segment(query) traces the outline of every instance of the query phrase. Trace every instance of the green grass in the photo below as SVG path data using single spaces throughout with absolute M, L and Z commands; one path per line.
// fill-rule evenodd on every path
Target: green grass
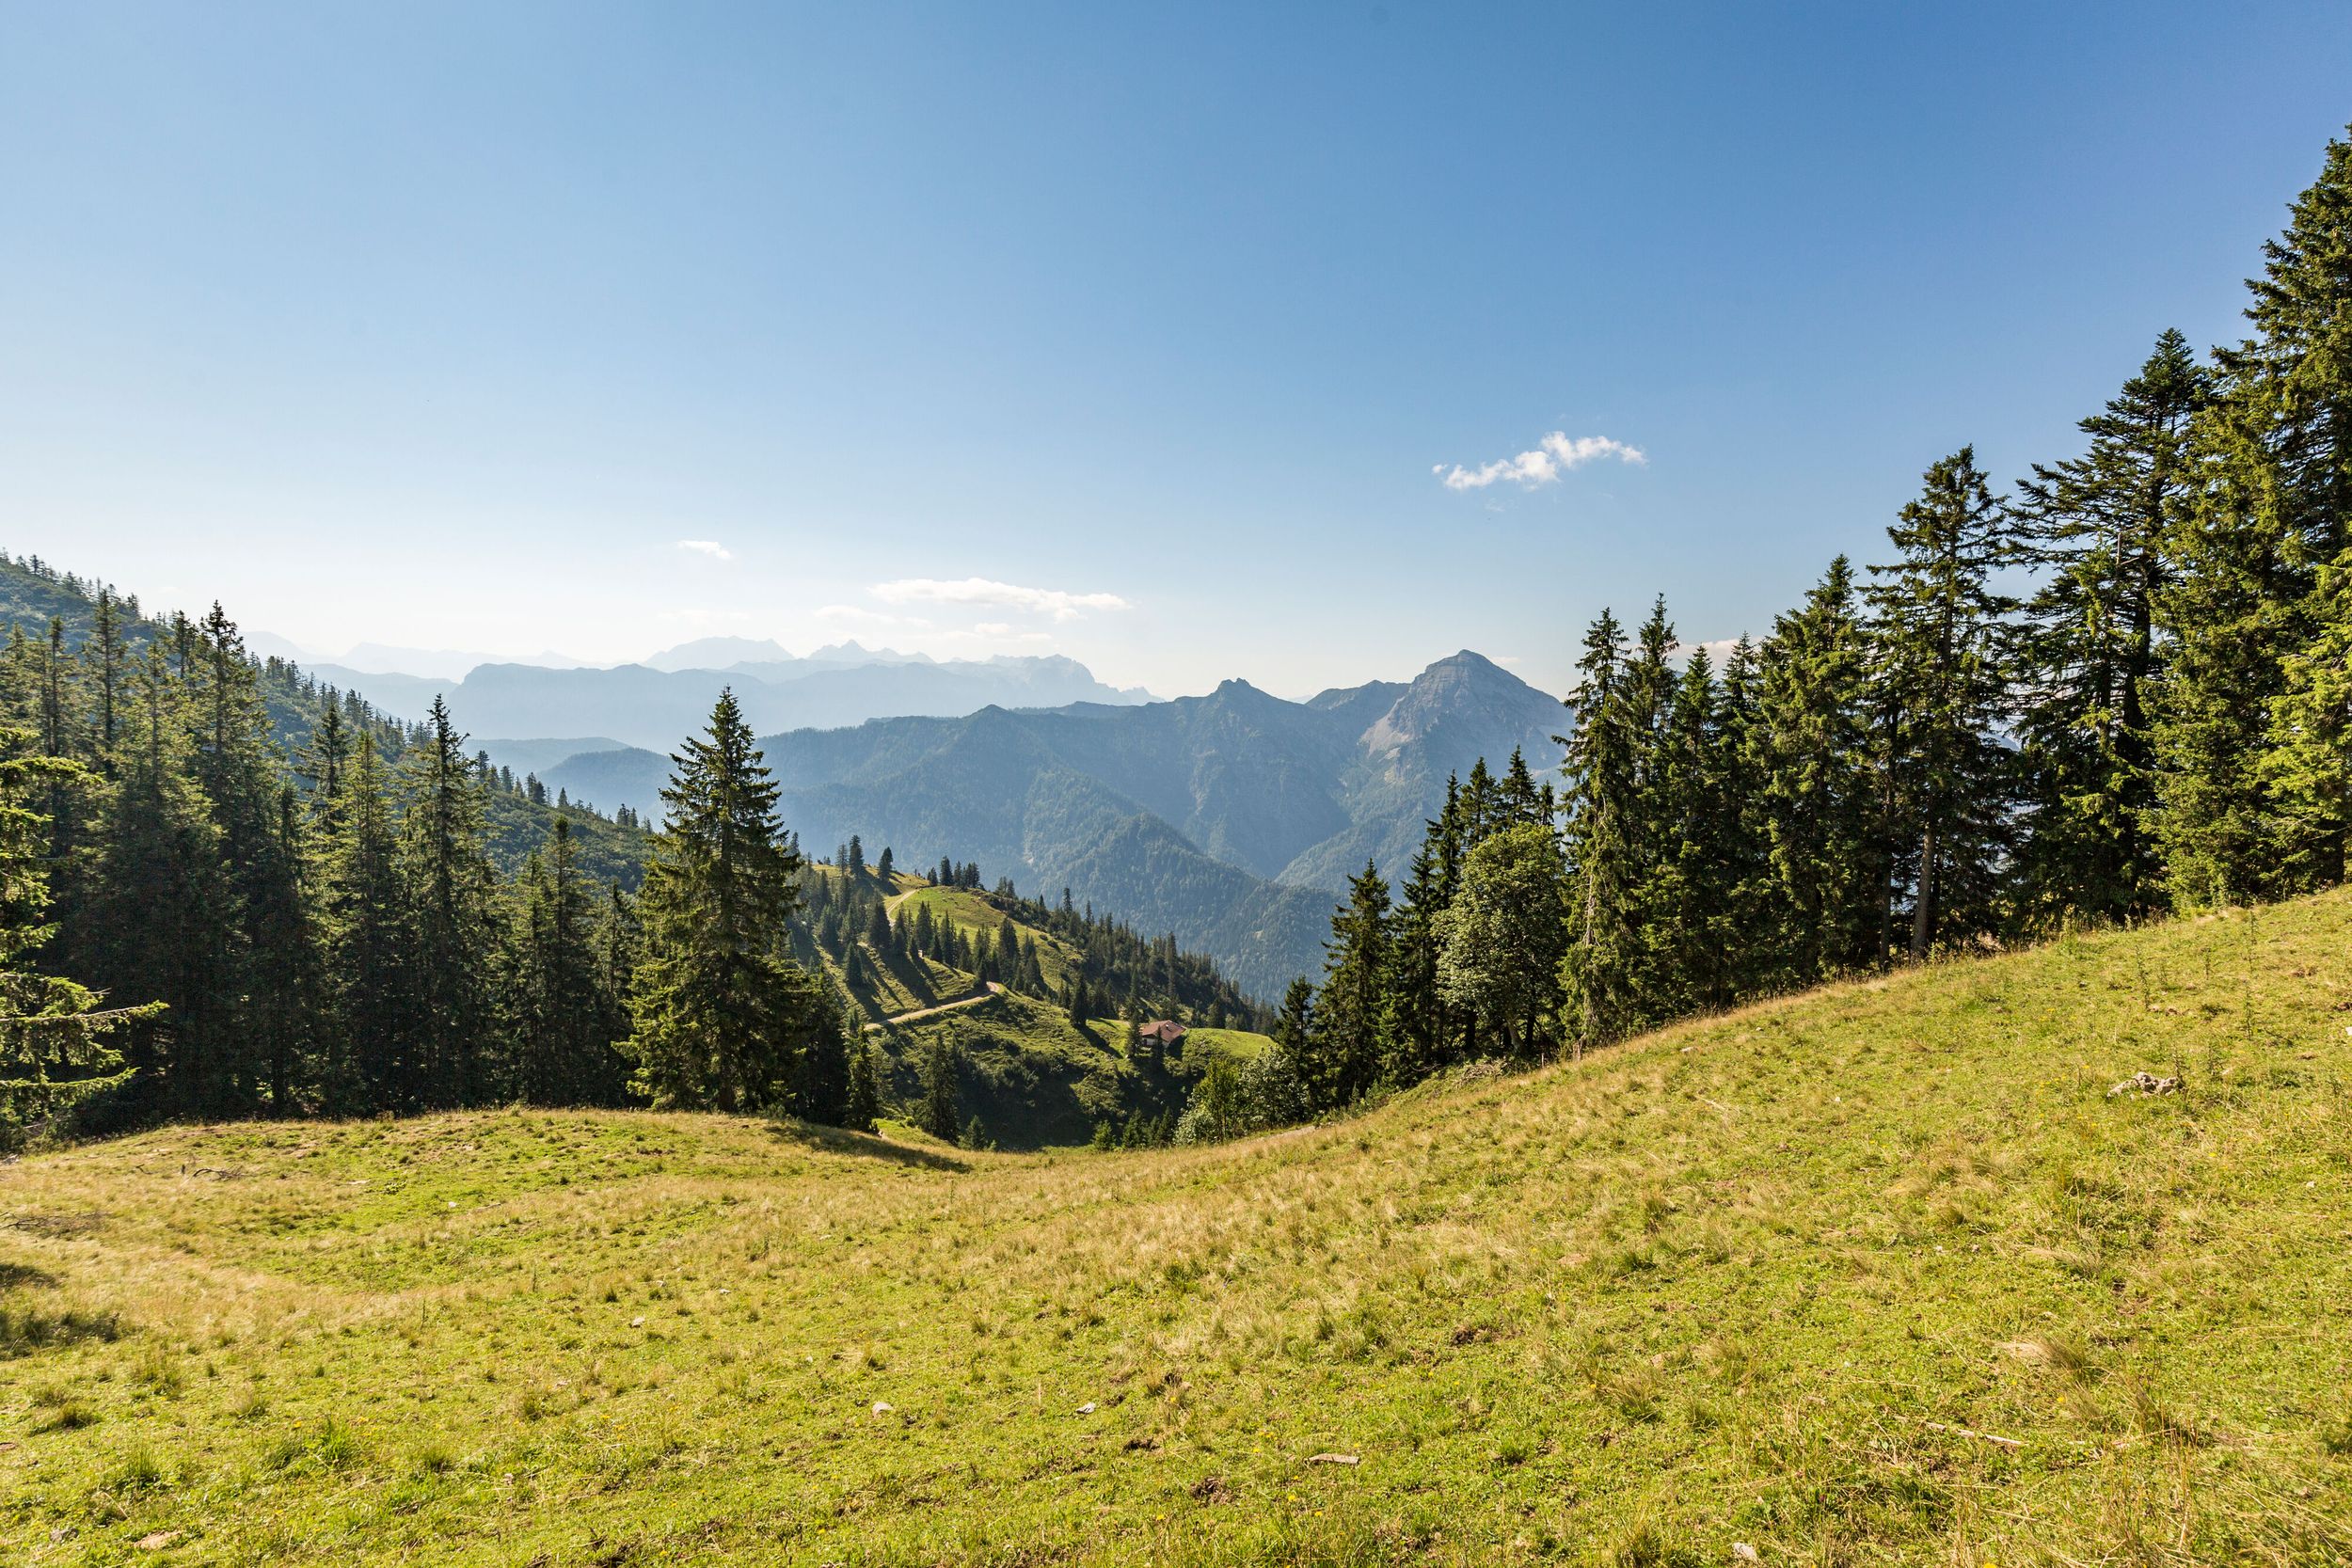
M 2331 898 L 1930 970 L 1745 1010 L 1525 1077 L 1472 1072 L 1351 1121 L 1197 1151 L 991 1155 L 689 1115 L 481 1113 L 391 1123 L 178 1128 L 0 1166 L 0 1559 L 12 1562 L 948 1563 L 1723 1563 L 1744 1542 L 1768 1564 L 2322 1564 L 2352 1560 L 2352 899 Z M 2186 1077 L 2183 1096 L 2107 1098 L 2108 1085 L 2138 1068 Z
M 950 923 L 971 936 L 986 930 L 1000 943 L 1009 930 L 1024 932 L 1038 943 L 1041 969 L 1049 988 L 1058 992 L 1076 969 L 1076 958 L 1060 940 L 1048 931 L 1028 927 L 995 907 L 985 895 L 971 890 L 919 884 L 892 897 L 889 906 L 894 918 L 913 919 L 917 909 L 928 909 L 933 921 Z
M 1254 1059 L 1275 1042 L 1266 1035 L 1243 1030 L 1194 1027 L 1189 1029 L 1182 1043 L 1182 1053 L 1190 1066 L 1200 1066 L 1194 1058 L 1203 1053 L 1215 1052 L 1239 1063 Z

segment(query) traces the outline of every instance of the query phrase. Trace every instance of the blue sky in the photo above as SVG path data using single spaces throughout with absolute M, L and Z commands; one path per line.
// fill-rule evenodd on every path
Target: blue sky
M 1604 603 L 1635 613 L 1662 589 L 1688 641 L 1762 630 L 1838 550 L 1876 559 L 1886 522 L 1933 459 L 1969 440 L 2002 477 L 2056 455 L 2169 325 L 2203 345 L 2235 335 L 2244 277 L 2352 111 L 2352 8 L 2327 6 L 1435 7 L 1431 5 L 905 8 L 694 6 L 0 6 L 0 543 L 332 652 L 360 641 L 618 659 L 702 634 L 889 642 L 943 655 L 1059 651 L 1168 695 L 1237 674 L 1287 695 L 1404 673 L 1467 644 L 1561 690 L 1581 626 Z M 1457 487 L 1558 433 L 1568 457 Z

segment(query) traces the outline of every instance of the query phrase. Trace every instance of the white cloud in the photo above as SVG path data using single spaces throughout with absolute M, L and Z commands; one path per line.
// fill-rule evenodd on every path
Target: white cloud
M 1645 454 L 1639 449 L 1602 436 L 1569 437 L 1557 430 L 1543 436 L 1536 447 L 1509 458 L 1496 460 L 1475 468 L 1435 464 L 1432 470 L 1447 488 L 1457 491 L 1480 489 L 1506 481 L 1530 488 L 1555 482 L 1564 472 L 1605 457 L 1634 465 L 1645 465 Z
M 987 606 L 1046 615 L 1057 622 L 1071 621 L 1089 610 L 1123 610 L 1133 607 L 1118 594 L 1106 593 L 1079 594 L 1011 584 L 977 578 L 951 580 L 922 578 L 898 579 L 874 585 L 870 591 L 877 598 L 891 604 L 931 603 L 971 607 Z
M 1735 651 L 1740 639 L 1735 637 L 1704 641 L 1693 644 L 1686 644 L 1677 650 L 1677 661 L 1686 663 L 1698 651 L 1705 650 L 1711 663 L 1719 672 Z
M 732 552 L 718 542 L 707 540 L 679 540 L 675 546 L 678 549 L 701 554 L 721 562 L 731 561 Z

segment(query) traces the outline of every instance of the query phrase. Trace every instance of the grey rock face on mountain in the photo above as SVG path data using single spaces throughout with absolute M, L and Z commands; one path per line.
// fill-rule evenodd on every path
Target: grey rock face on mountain
M 960 719 L 905 718 L 769 736 L 761 743 L 784 790 L 783 814 L 813 851 L 824 854 L 852 832 L 916 865 L 946 853 L 1054 895 L 1060 891 L 1213 953 L 1239 981 L 1264 996 L 1317 966 L 1336 888 L 1370 858 L 1395 879 L 1441 803 L 1448 775 L 1520 749 L 1538 771 L 1557 766 L 1560 704 L 1472 652 L 1436 662 L 1409 683 L 1372 683 L 1294 704 L 1232 680 L 1206 696 L 1125 707 L 1092 703 L 1019 713 L 993 706 Z M 607 808 L 626 802 L 655 813 L 667 761 L 641 751 L 590 752 L 544 772 L 548 784 Z

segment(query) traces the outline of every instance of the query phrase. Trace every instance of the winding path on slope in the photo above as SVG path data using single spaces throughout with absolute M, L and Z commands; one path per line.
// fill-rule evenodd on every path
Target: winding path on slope
M 881 1022 L 866 1023 L 866 1031 L 872 1031 L 977 1005 L 1005 991 L 1005 986 L 991 980 L 982 991 L 949 1002 L 889 1016 Z

